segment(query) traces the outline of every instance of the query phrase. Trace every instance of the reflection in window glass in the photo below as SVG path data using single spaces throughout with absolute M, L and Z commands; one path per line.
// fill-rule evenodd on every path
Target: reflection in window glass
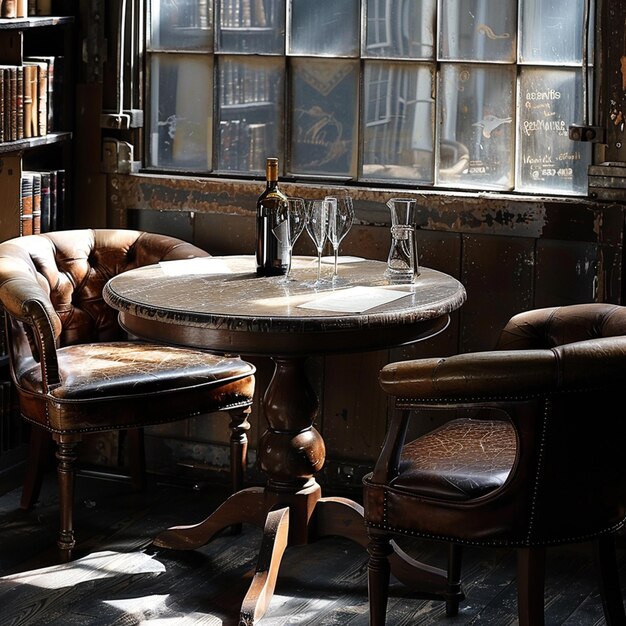
M 592 150 L 587 144 L 568 141 L 568 126 L 594 119 L 593 98 L 584 103 L 584 94 L 592 94 L 595 0 L 147 0 L 147 77 L 146 166 L 200 173 L 263 174 L 265 156 L 279 155 L 285 174 L 320 181 L 335 179 L 391 184 L 584 195 Z M 580 79 L 586 70 L 589 78 L 585 86 Z M 588 42 L 582 37 L 589 21 Z
M 365 64 L 363 92 L 364 96 L 364 124 L 362 176 L 368 180 L 391 180 L 432 183 L 433 179 L 434 116 L 433 81 L 433 67 L 422 65 L 370 61 Z
M 440 71 L 440 86 L 438 96 L 438 112 L 440 136 L 436 182 L 443 185 L 483 189 L 511 189 L 513 185 L 515 66 L 494 66 L 443 64 Z
M 213 80 L 212 57 L 204 55 L 154 55 L 152 59 L 150 93 L 151 128 L 150 165 L 180 169 L 205 171 L 211 168 L 210 147 L 212 140 L 212 108 Z
M 187 51 L 209 49 L 213 46 L 213 37 L 212 2 L 208 0 L 154 0 L 151 4 L 151 48 L 156 50 L 173 49 Z
M 576 194 L 586 193 L 587 181 L 587 168 L 591 161 L 591 144 L 571 141 L 568 135 L 568 126 L 573 120 L 582 119 L 581 71 L 576 69 L 547 69 L 523 68 L 521 72 L 519 94 L 520 111 L 519 136 L 518 140 L 517 187 L 525 191 L 539 191 L 547 189 L 557 193 Z
M 223 0 L 217 3 L 217 21 L 218 25 L 217 42 L 217 50 L 221 52 L 241 53 L 278 54 L 284 54 L 285 0 Z
M 324 174 L 332 176 L 356 176 L 359 68 L 359 61 L 310 59 L 292 59 L 291 128 L 291 143 L 290 172 L 296 174 Z
M 360 0 L 291 0 L 291 22 L 289 28 L 289 54 L 302 55 L 334 56 L 355 57 L 359 56 L 360 10 Z
M 219 132 L 217 163 L 220 170 L 247 172 L 265 172 L 265 157 L 270 154 L 278 157 L 282 160 L 282 122 L 284 118 L 283 101 L 284 85 L 283 87 L 284 64 L 282 59 L 260 59 L 255 57 L 237 56 L 235 57 L 218 57 L 218 72 L 219 107 L 217 117 Z
M 364 57 L 388 58 L 432 59 L 434 55 L 434 35 L 436 0 L 367 0 L 367 15 Z
M 517 0 L 446 0 L 441 2 L 439 58 L 446 60 L 466 60 L 514 62 L 516 53 L 517 8 Z
M 582 58 L 584 23 L 584 8 L 587 0 L 521 0 L 520 15 L 521 30 L 520 43 L 520 62 L 529 63 L 563 64 L 582 63 Z M 593 33 L 593 22 L 590 28 Z M 590 17 L 594 14 L 591 10 Z

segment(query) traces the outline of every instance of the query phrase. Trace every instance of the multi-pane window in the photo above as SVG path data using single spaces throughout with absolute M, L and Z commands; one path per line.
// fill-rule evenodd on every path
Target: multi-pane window
M 313 181 L 348 180 L 370 184 L 585 195 L 591 146 L 569 140 L 568 125 L 582 122 L 589 111 L 587 78 L 594 27 L 589 25 L 590 0 L 244 0 L 149 0 L 148 57 L 148 88 L 149 98 L 147 167 L 167 171 L 243 176 L 263 174 L 266 156 L 279 156 L 283 174 Z

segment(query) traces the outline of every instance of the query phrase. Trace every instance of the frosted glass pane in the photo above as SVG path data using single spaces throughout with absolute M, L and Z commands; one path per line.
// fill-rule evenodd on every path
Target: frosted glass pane
M 152 166 L 204 171 L 211 168 L 210 147 L 211 143 L 213 83 L 212 57 L 203 55 L 154 55 L 152 59 L 150 92 L 151 114 L 151 139 L 150 162 Z
M 239 57 L 220 57 L 218 67 L 219 108 L 217 113 L 219 132 L 217 160 L 219 170 L 264 173 L 266 157 L 270 155 L 282 158 L 284 108 L 283 104 L 284 84 L 284 59 Z
M 434 34 L 436 11 L 436 0 L 368 0 L 364 57 L 389 58 L 434 59 Z
M 520 61 L 525 63 L 580 64 L 582 60 L 584 21 L 584 8 L 586 0 L 521 0 L 520 17 Z M 593 23 L 591 23 L 591 32 L 593 32 Z
M 569 194 L 587 194 L 587 169 L 591 161 L 591 145 L 583 142 L 575 142 L 569 139 L 568 128 L 571 123 L 580 122 L 583 118 L 581 78 L 581 70 L 569 69 L 546 69 L 523 68 L 520 77 L 520 117 L 518 145 L 517 186 L 520 190 Z
M 151 28 L 150 47 L 155 50 L 167 49 L 188 51 L 193 50 L 211 50 L 213 43 L 213 31 L 212 0 L 153 0 L 150 4 L 150 22 Z
M 513 185 L 515 124 L 514 119 L 515 66 L 491 66 L 442 64 L 440 74 L 440 86 L 438 94 L 439 142 L 439 161 L 436 171 L 436 183 L 441 185 L 482 189 L 511 189 Z
M 440 4 L 441 9 L 440 20 L 439 58 L 443 60 L 461 60 L 515 62 L 516 55 L 517 0 L 443 0 Z
M 221 52 L 271 54 L 284 54 L 285 14 L 285 0 L 222 0 L 216 4 L 218 13 L 217 22 L 217 50 Z
M 367 180 L 391 180 L 432 183 L 434 158 L 434 115 L 433 82 L 434 68 L 424 65 L 401 63 L 370 62 L 365 63 L 364 83 L 363 88 L 364 100 L 363 156 L 362 177 Z
M 291 18 L 289 28 L 288 53 L 295 55 L 336 56 L 348 56 L 357 57 L 359 53 L 360 11 L 360 0 L 291 0 Z
M 292 91 L 290 95 L 291 138 L 291 159 L 288 170 L 295 174 L 326 174 L 332 176 L 356 176 L 359 69 L 359 61 L 308 59 L 292 59 Z

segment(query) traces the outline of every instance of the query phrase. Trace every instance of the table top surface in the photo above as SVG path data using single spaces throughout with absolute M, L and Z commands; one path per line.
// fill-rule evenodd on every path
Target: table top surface
M 396 329 L 402 336 L 381 338 L 382 345 L 406 343 L 421 338 L 420 326 L 431 326 L 438 320 L 445 319 L 465 302 L 466 292 L 461 283 L 449 275 L 427 268 L 420 268 L 420 275 L 413 284 L 392 285 L 382 276 L 387 266 L 384 262 L 347 257 L 340 259 L 338 279 L 332 282 L 332 263 L 323 263 L 322 281 L 317 284 L 317 259 L 310 257 L 294 257 L 290 282 L 285 282 L 282 277 L 256 277 L 254 256 L 229 256 L 193 260 L 192 264 L 174 261 L 138 268 L 118 275 L 105 284 L 104 301 L 120 311 L 120 322 L 131 332 L 145 338 L 154 338 L 224 351 L 235 349 L 255 353 L 282 352 L 293 343 L 293 334 L 300 338 L 301 349 L 327 351 L 328 334 L 335 334 L 335 340 L 353 335 L 348 342 L 338 341 L 337 348 L 345 350 L 363 343 L 363 349 L 371 349 L 377 343 L 371 331 Z M 355 302 L 359 291 L 378 297 L 390 290 L 400 298 L 362 310 L 326 310 L 320 298 L 338 297 L 341 306 Z M 241 335 L 255 333 L 254 346 Z M 301 308 L 316 301 L 321 308 Z

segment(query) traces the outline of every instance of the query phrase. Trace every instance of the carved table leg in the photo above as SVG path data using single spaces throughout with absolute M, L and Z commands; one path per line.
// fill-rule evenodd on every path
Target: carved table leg
M 257 453 L 260 466 L 267 476 L 266 488 L 251 488 L 235 493 L 210 516 L 197 525 L 173 527 L 161 533 L 154 541 L 155 546 L 176 549 L 192 549 L 205 545 L 220 529 L 240 523 L 250 523 L 265 529 L 255 575 L 241 609 L 239 626 L 250 626 L 262 617 L 270 603 L 283 553 L 287 546 L 305 544 L 318 538 L 330 535 L 347 537 L 367 549 L 369 541 L 363 518 L 363 507 L 346 498 L 321 498 L 321 490 L 314 476 L 323 466 L 325 459 L 325 446 L 322 438 L 313 425 L 318 409 L 318 401 L 307 379 L 303 359 L 275 357 L 275 372 L 262 401 L 268 427 L 260 439 Z M 404 552 L 392 541 L 393 553 L 390 558 L 391 571 L 397 579 L 428 597 L 443 598 L 446 591 L 446 572 L 417 562 Z

